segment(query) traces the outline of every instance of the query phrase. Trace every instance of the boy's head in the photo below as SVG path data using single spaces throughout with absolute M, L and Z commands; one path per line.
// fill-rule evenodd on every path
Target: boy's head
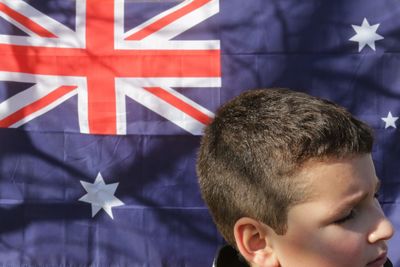
M 301 232 L 314 229 L 313 234 L 317 239 L 326 238 L 328 230 L 318 234 L 318 229 L 330 225 L 329 218 L 334 226 L 343 226 L 341 219 L 333 220 L 334 212 L 315 213 L 316 209 L 334 209 L 334 198 L 350 198 L 361 190 L 375 190 L 377 180 L 369 154 L 372 150 L 373 138 L 371 130 L 367 125 L 356 119 L 343 108 L 331 102 L 313 97 L 305 94 L 284 89 L 265 89 L 245 92 L 221 107 L 212 123 L 206 128 L 199 154 L 197 168 L 202 194 L 221 233 L 228 242 L 237 247 L 245 258 L 258 266 L 276 266 L 257 263 L 263 261 L 289 263 L 288 258 L 279 248 L 285 248 L 285 252 L 297 255 L 295 251 L 282 244 L 284 239 L 291 238 L 292 232 L 299 225 L 291 226 L 294 221 L 298 224 L 303 224 L 294 215 L 302 211 L 304 217 L 313 216 L 319 220 L 305 222 L 304 229 L 294 235 L 301 239 Z M 329 182 L 334 192 L 338 188 L 336 195 L 325 194 L 320 196 Z M 264 254 L 251 255 L 250 251 L 256 252 L 258 248 L 263 248 Z M 309 206 L 317 200 L 326 206 Z M 373 256 L 366 255 L 364 260 L 368 263 Z M 369 182 L 356 178 L 366 177 Z M 300 206 L 311 210 L 298 210 Z M 315 239 L 314 244 L 323 248 Z M 289 243 L 296 243 L 295 237 Z M 300 254 L 305 256 L 308 252 L 304 251 Z M 341 177 L 341 169 L 346 177 Z M 314 222 L 314 228 L 308 226 Z M 383 244 L 379 250 L 384 250 Z M 328 262 L 323 257 L 322 262 Z

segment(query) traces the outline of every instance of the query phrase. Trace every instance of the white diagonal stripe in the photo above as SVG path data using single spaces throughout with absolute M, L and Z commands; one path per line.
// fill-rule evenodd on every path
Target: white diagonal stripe
M 167 25 L 158 31 L 150 35 L 143 39 L 144 40 L 151 41 L 155 42 L 163 40 L 169 40 L 197 25 L 212 16 L 219 12 L 219 4 L 218 0 L 213 0 L 187 14 Z
M 25 2 L 20 0 L 0 0 L 0 1 L 16 11 L 27 17 L 50 32 L 57 36 L 57 38 L 50 38 L 42 37 L 28 29 L 26 27 L 0 11 L 0 16 L 1 16 L 12 24 L 19 28 L 30 36 L 27 37 L 23 36 L 0 35 L 0 43 L 22 45 L 53 47 L 68 47 L 83 48 L 85 45 L 85 18 L 86 0 L 82 0 L 76 1 L 76 24 L 77 32 L 75 32 L 59 22 L 37 10 Z
M 127 88 L 127 96 L 131 98 L 139 103 L 144 106 L 175 124 L 185 130 L 194 135 L 201 135 L 203 129 L 205 125 L 173 106 L 167 103 L 158 97 L 149 92 L 142 88 Z
M 219 0 L 212 0 L 212 1 L 180 18 L 156 32 L 148 36 L 142 40 L 123 40 L 126 38 L 158 20 L 187 5 L 193 1 L 185 1 L 178 5 L 158 15 L 129 31 L 124 34 L 123 31 L 123 21 L 120 20 L 115 22 L 115 31 L 116 33 L 115 44 L 118 49 L 159 50 L 181 49 L 182 50 L 213 50 L 220 49 L 220 40 L 169 40 L 199 24 L 205 20 L 219 12 Z M 117 0 L 116 5 L 115 6 L 119 16 L 123 15 L 123 0 Z
M 74 90 L 64 95 L 56 100 L 52 102 L 48 105 L 36 111 L 25 117 L 19 121 L 10 126 L 10 127 L 15 128 L 20 126 L 40 116 L 56 107 L 68 99 L 77 94 L 77 90 Z
M 160 87 L 164 90 L 169 92 L 182 101 L 210 117 L 215 117 L 212 112 L 173 89 L 170 87 L 220 87 L 220 78 L 145 78 L 121 78 L 116 80 L 117 96 L 117 101 L 119 104 L 123 104 L 124 108 L 120 107 L 117 111 L 117 134 L 126 134 L 126 120 L 125 101 L 124 97 L 127 96 L 149 109 L 177 125 L 178 126 L 192 134 L 200 136 L 205 125 L 179 109 L 144 89 L 146 87 Z
M 50 17 L 34 8 L 32 6 L 21 0 L 0 0 L 2 2 L 14 10 L 20 13 L 36 23 L 50 32 L 57 36 L 67 33 L 73 33 L 72 30 Z
M 185 0 L 179 4 L 155 16 L 145 22 L 134 28 L 125 33 L 124 39 L 125 38 L 139 31 L 155 22 L 164 17 L 180 9 L 185 6 L 190 4 L 194 0 Z

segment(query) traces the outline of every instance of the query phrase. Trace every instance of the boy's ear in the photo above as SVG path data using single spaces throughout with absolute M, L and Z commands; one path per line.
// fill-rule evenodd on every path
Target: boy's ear
M 275 253 L 271 245 L 271 233 L 272 229 L 265 225 L 251 218 L 246 217 L 242 217 L 235 223 L 234 228 L 234 235 L 237 247 L 242 256 L 253 266 L 272 267 L 279 267 L 280 265 Z

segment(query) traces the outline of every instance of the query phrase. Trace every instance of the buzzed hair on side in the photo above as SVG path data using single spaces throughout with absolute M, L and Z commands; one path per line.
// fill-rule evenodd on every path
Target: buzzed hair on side
M 285 234 L 288 208 L 307 199 L 307 191 L 300 181 L 296 180 L 296 173 L 306 161 L 313 159 L 323 160 L 331 158 L 340 158 L 372 152 L 373 136 L 371 128 L 355 118 L 343 108 L 329 101 L 298 92 L 279 88 L 277 89 L 261 89 L 248 91 L 238 96 L 224 105 L 218 110 L 212 123 L 206 127 L 198 155 L 197 170 L 202 196 L 209 208 L 217 227 L 228 243 L 235 246 L 233 231 L 235 222 L 242 217 L 251 217 L 268 225 L 279 234 Z

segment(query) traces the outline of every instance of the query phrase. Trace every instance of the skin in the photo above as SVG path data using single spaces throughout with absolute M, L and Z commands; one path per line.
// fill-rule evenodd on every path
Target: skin
M 287 225 L 287 232 L 283 235 L 278 235 L 266 225 L 250 218 L 242 218 L 236 223 L 234 231 L 238 247 L 242 254 L 253 267 L 364 267 L 377 267 L 382 265 L 371 265 L 370 263 L 387 251 L 386 241 L 392 237 L 394 230 L 391 224 L 384 215 L 376 197 L 376 193 L 379 188 L 379 181 L 376 176 L 374 167 L 370 154 L 337 160 L 321 161 L 308 161 L 300 172 L 298 178 L 304 180 L 312 191 L 311 196 L 308 200 L 289 209 Z

